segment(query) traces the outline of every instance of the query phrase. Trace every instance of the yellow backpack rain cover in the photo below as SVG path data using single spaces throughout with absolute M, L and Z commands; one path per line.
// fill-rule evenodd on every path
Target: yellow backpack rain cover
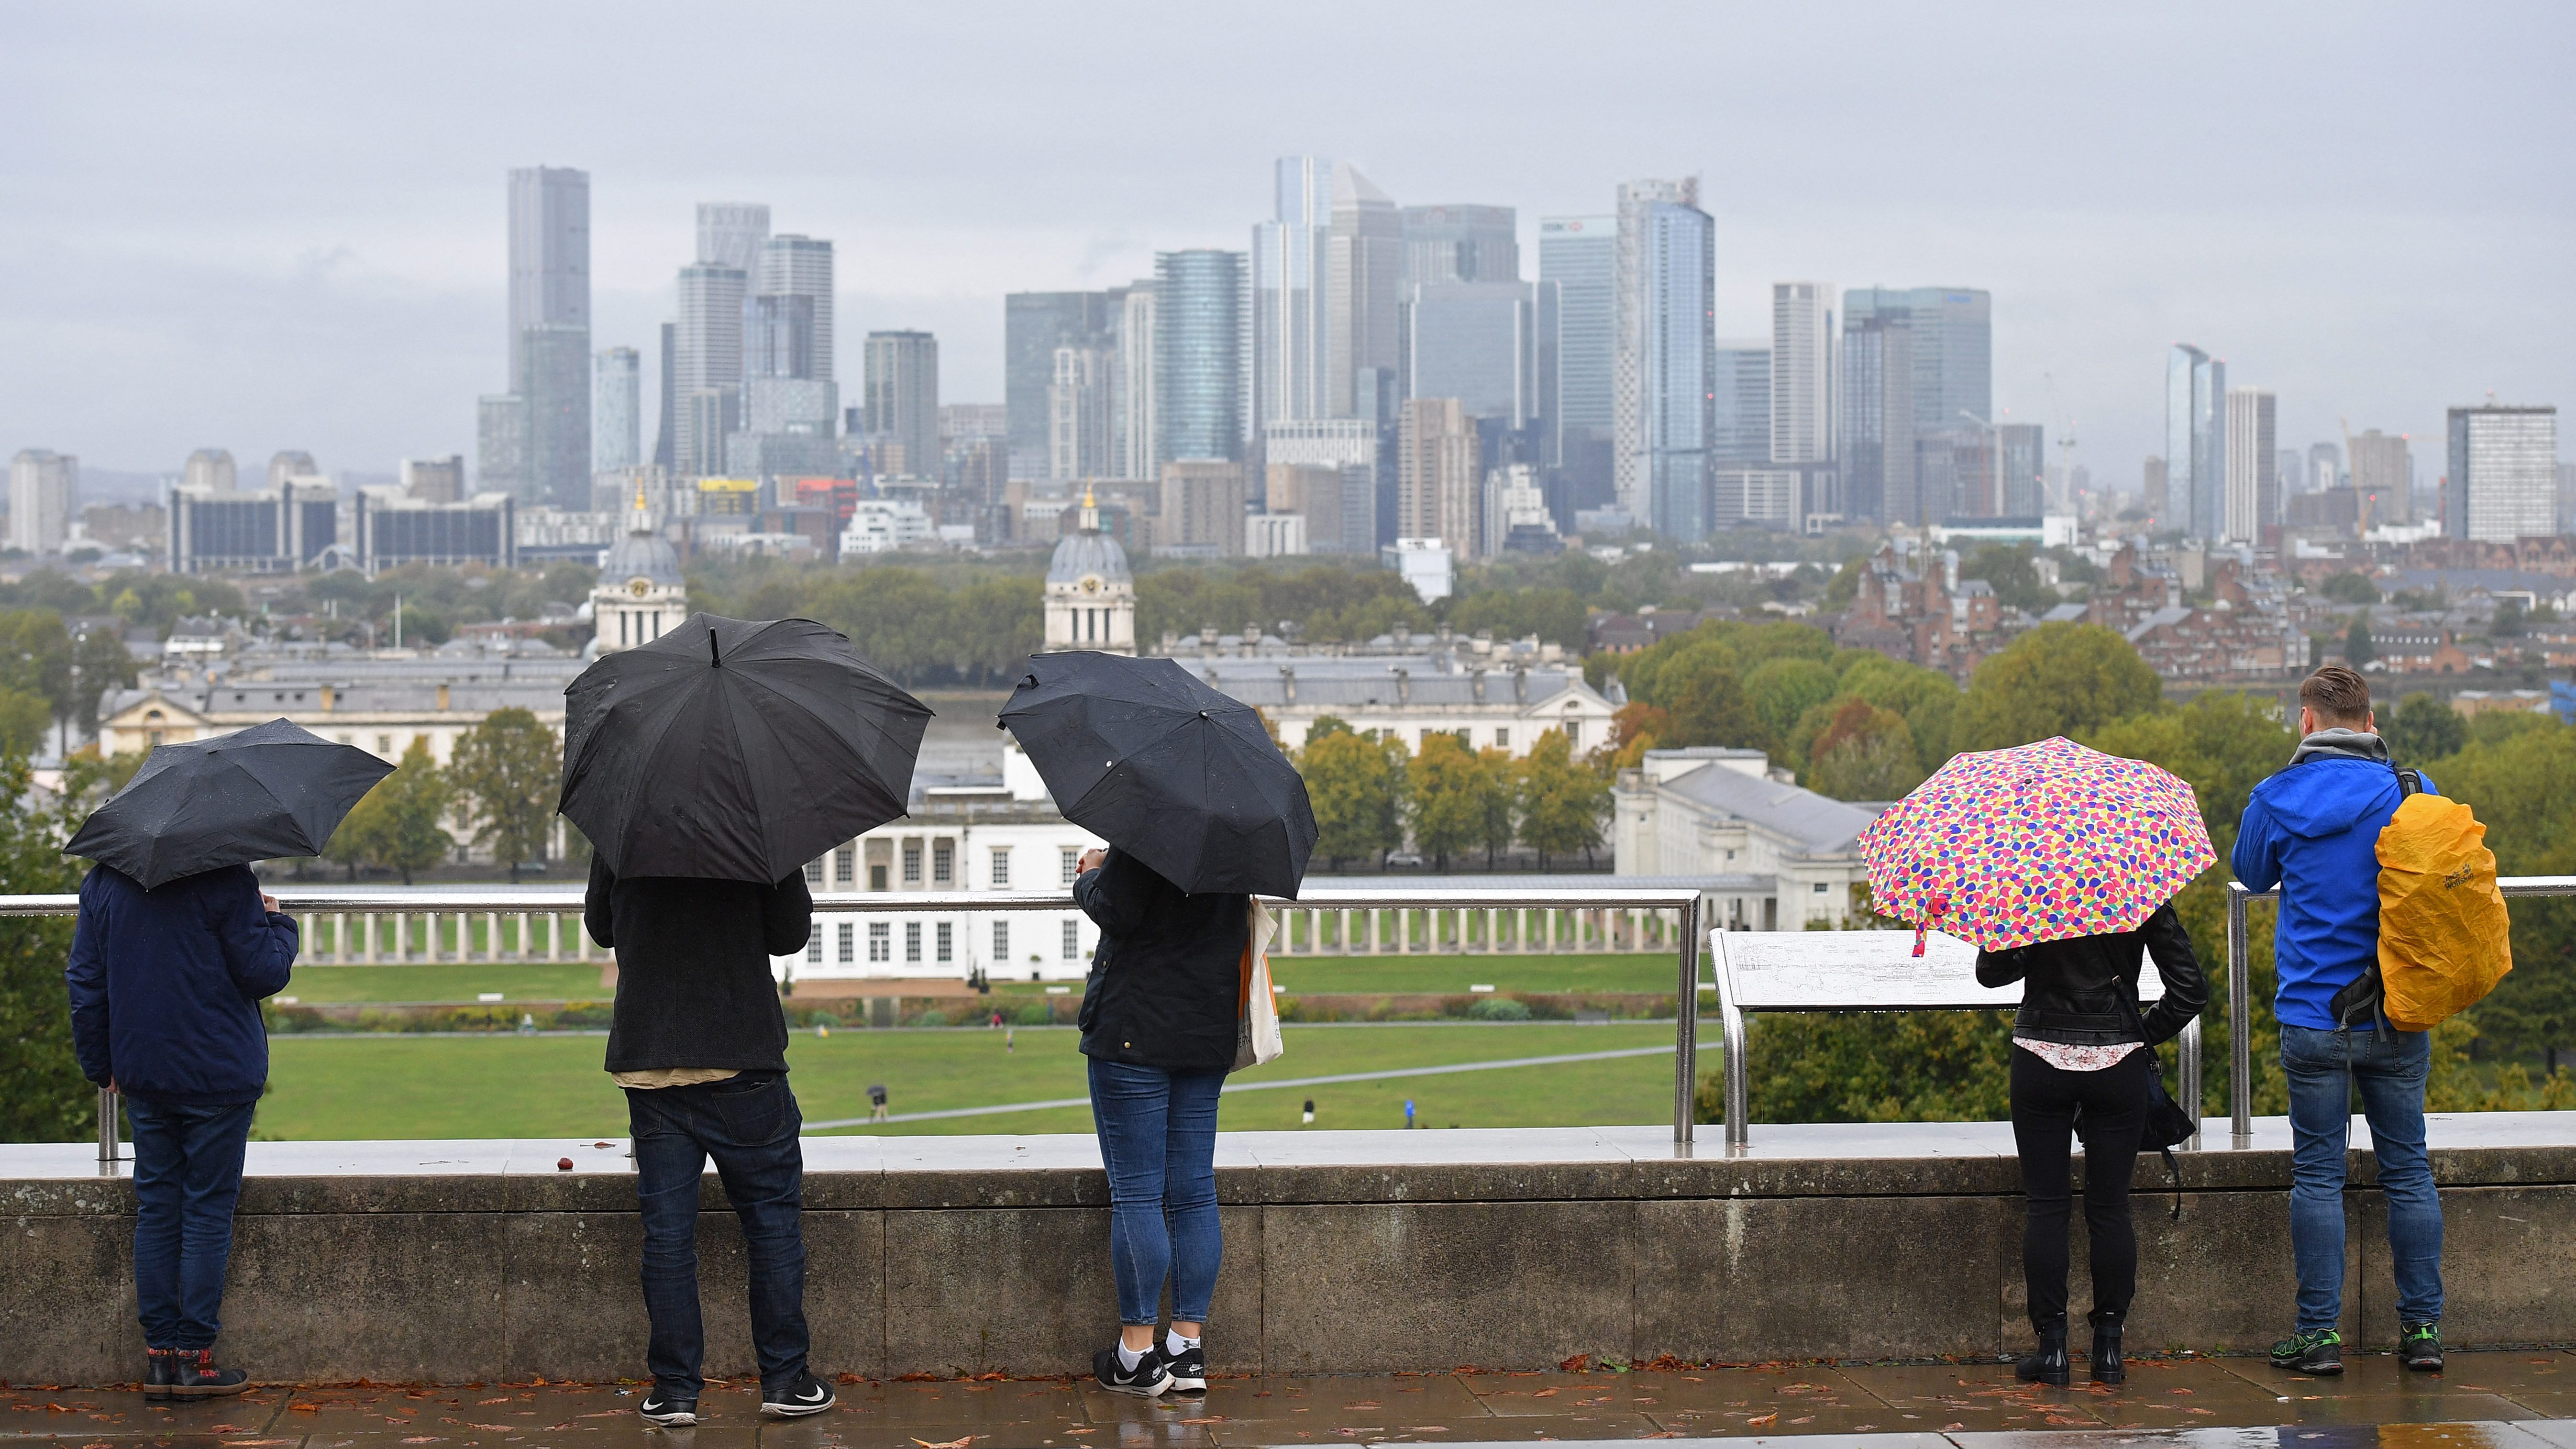
M 2498 885 L 2496 857 L 2483 843 L 2485 828 L 2466 804 L 2429 793 L 2409 793 L 2377 840 L 2379 915 L 2378 961 L 2383 979 L 2384 1011 L 2391 1026 L 2400 1031 L 2424 1031 L 2486 996 L 2511 968 L 2508 909 Z

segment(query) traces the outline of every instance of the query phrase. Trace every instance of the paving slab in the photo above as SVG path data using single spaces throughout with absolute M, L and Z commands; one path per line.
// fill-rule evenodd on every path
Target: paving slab
M 0 1389 L 0 1438 L 79 1439 L 141 1435 L 215 1438 L 289 1431 L 293 1426 L 273 1427 L 290 1396 L 287 1389 L 262 1386 L 237 1396 L 180 1402 L 146 1400 L 138 1389 Z

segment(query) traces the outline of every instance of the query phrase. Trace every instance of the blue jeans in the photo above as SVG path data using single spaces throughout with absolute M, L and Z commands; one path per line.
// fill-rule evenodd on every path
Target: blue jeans
M 235 1211 L 255 1102 L 219 1107 L 162 1106 L 130 1098 L 124 1100 L 132 1130 L 137 1211 L 133 1253 L 139 1319 L 149 1349 L 211 1349 L 218 1335 Z
M 2297 1279 L 2297 1329 L 2303 1333 L 2333 1328 L 2340 1322 L 2346 1239 L 2343 1198 L 2353 1089 L 2358 1088 L 2386 1204 L 2399 1319 L 2407 1323 L 2437 1321 L 2444 1305 L 2440 1266 L 2443 1223 L 2426 1144 L 2424 1105 L 2430 1053 L 2429 1033 L 2321 1030 L 2284 1024 L 2279 1028 L 2294 1143 L 2291 1224 Z
M 648 1366 L 656 1385 L 682 1398 L 701 1394 L 703 1339 L 697 1272 L 696 1232 L 703 1172 L 710 1157 L 741 1225 L 748 1255 L 749 1313 L 763 1391 L 785 1390 L 806 1370 L 810 1340 L 802 1302 L 806 1258 L 801 1238 L 801 1112 L 783 1074 L 746 1072 L 732 1079 L 697 1085 L 627 1091 L 644 1235 L 641 1282 L 650 1325 Z
M 1155 1325 L 1165 1279 L 1171 1279 L 1174 1321 L 1205 1323 L 1222 1255 L 1213 1163 L 1219 1097 L 1224 1071 L 1184 1072 L 1091 1058 L 1089 1079 L 1096 1130 L 1112 1192 L 1111 1245 L 1121 1325 Z

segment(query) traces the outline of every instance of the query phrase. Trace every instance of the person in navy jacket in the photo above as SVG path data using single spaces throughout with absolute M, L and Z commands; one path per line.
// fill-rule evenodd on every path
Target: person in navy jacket
M 66 970 L 76 1055 L 85 1078 L 122 1093 L 132 1127 L 137 1211 L 134 1251 L 138 1312 L 147 1345 L 146 1397 L 234 1394 L 248 1386 L 244 1370 L 216 1368 L 212 1360 L 248 1132 L 269 1073 L 266 1034 L 258 1003 L 286 987 L 299 947 L 298 928 L 242 864 L 182 877 L 150 890 L 110 866 L 98 865 L 83 880 L 77 923 Z

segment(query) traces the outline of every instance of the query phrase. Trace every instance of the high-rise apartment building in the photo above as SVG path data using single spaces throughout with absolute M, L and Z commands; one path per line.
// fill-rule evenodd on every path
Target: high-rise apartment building
M 2148 500 L 2162 528 L 2179 528 L 2192 538 L 2211 541 L 2222 536 L 2227 453 L 2225 363 L 2192 346 L 2178 343 L 2169 351 L 2166 399 L 2166 496 L 2161 504 Z
M 1160 512 L 1155 535 L 1155 553 L 1183 557 L 1239 557 L 1245 552 L 1246 532 L 1244 521 L 1249 490 L 1243 464 L 1231 460 L 1178 458 L 1164 464 L 1160 484 Z
M 1642 180 L 1620 185 L 1614 272 L 1613 443 L 1617 503 L 1639 521 L 1683 540 L 1697 540 L 1709 530 L 1708 478 L 1714 413 L 1715 345 L 1713 301 L 1714 223 L 1698 206 L 1697 177 L 1678 181 Z
M 267 467 L 267 486 L 272 489 L 280 488 L 291 479 L 318 477 L 322 473 L 312 454 L 301 450 L 282 450 L 272 455 Z
M 762 244 L 754 297 L 801 297 L 809 300 L 811 337 L 807 376 L 828 380 L 837 379 L 834 319 L 834 249 L 831 240 L 789 234 L 770 237 Z
M 1114 451 L 1116 353 L 1112 348 L 1067 346 L 1057 348 L 1054 377 L 1049 390 L 1050 422 L 1049 478 L 1062 481 L 1111 477 Z
M 2333 441 L 2321 441 L 2311 445 L 2303 462 L 2301 492 L 2316 492 L 2341 485 L 2346 481 L 2342 451 Z
M 454 503 L 468 497 L 464 461 L 460 454 L 442 457 L 402 460 L 400 466 L 400 485 L 403 492 L 414 501 L 430 504 Z
M 237 490 L 236 464 L 227 449 L 198 449 L 191 453 L 183 467 L 182 486 L 201 489 L 214 493 L 229 493 Z
M 1989 426 L 1992 418 L 1990 294 L 1978 289 L 1952 287 L 1870 288 L 1843 292 L 1834 455 L 1839 461 L 1848 513 L 1856 516 L 1922 524 L 1938 522 L 1946 504 L 1923 495 L 1915 482 L 1917 439 L 1936 433 Z
M 511 170 L 508 177 L 509 389 L 526 412 L 524 462 L 518 487 L 526 498 L 568 508 L 586 507 L 589 487 L 591 434 L 589 197 L 586 171 L 541 166 Z
M 30 554 L 43 555 L 59 551 L 79 510 L 79 470 L 77 456 L 30 448 L 15 455 L 11 464 L 9 504 L 9 546 Z
M 1160 477 L 1159 430 L 1157 419 L 1157 317 L 1154 281 L 1141 278 L 1128 286 L 1116 324 L 1118 378 L 1116 391 L 1113 472 L 1118 478 L 1140 482 Z
M 1050 415 L 1048 396 L 1054 377 L 1056 349 L 1063 346 L 1090 347 L 1106 346 L 1118 311 L 1109 292 L 1018 292 L 1005 296 L 1005 397 L 1012 476 L 1030 478 L 1045 476 L 1049 451 Z M 1228 377 L 1239 376 L 1239 363 L 1228 367 Z
M 696 261 L 732 267 L 750 274 L 757 267 L 762 249 L 769 237 L 771 214 L 767 204 L 731 202 L 700 203 L 695 207 Z
M 780 234 L 762 242 L 749 305 L 743 380 L 742 431 L 759 438 L 830 438 L 841 413 L 834 362 L 833 249 L 829 240 Z M 820 448 L 789 446 L 789 453 L 821 455 Z M 753 449 L 776 452 L 764 443 Z
M 657 426 L 652 464 L 668 472 L 672 465 L 676 443 L 676 385 L 677 323 L 667 321 L 660 324 L 658 329 Z
M 2351 480 L 2363 526 L 2402 525 L 2412 521 L 2413 464 L 2407 435 L 2389 436 L 2375 428 L 2351 438 Z
M 476 481 L 477 490 L 525 496 L 529 471 L 529 423 L 526 399 L 515 393 L 478 396 L 477 400 Z
M 631 468 L 641 462 L 640 356 L 634 348 L 613 347 L 596 353 L 593 362 L 591 466 L 595 472 Z
M 2226 454 L 2224 509 L 2220 540 L 2251 544 L 2261 542 L 2266 528 L 2278 523 L 2280 505 L 2277 466 L 2275 394 L 2266 389 L 2241 387 L 2228 389 L 2225 400 Z
M 1345 162 L 1333 169 L 1327 265 L 1329 336 L 1326 416 L 1378 418 L 1396 393 L 1394 381 L 1400 358 L 1399 315 L 1403 294 L 1404 242 L 1402 218 L 1393 200 Z
M 1413 398 L 1403 404 L 1398 442 L 1397 537 L 1442 540 L 1458 560 L 1479 556 L 1482 534 L 1476 512 L 1483 472 L 1479 435 L 1474 423 L 1456 399 Z
M 2040 424 L 2006 423 L 1995 428 L 1998 480 L 1997 496 L 2000 516 L 2015 518 L 2038 518 L 2048 511 L 2048 468 L 2044 426 Z
M 1574 508 L 1596 508 L 1613 497 L 1613 378 L 1617 339 L 1617 216 L 1547 217 L 1540 222 L 1539 273 L 1543 285 L 1555 287 L 1558 295 L 1556 419 L 1550 428 L 1558 450 L 1554 459 L 1568 504 L 1559 526 L 1568 524 Z M 1765 423 L 1763 457 L 1767 459 L 1767 344 L 1763 367 Z
M 2444 496 L 2443 532 L 2446 537 L 2498 542 L 2551 535 L 2556 531 L 2556 407 L 2489 405 L 2452 408 L 2448 412 L 2448 465 Z
M 1267 421 L 1330 416 L 1330 251 L 1333 164 L 1320 156 L 1291 156 L 1274 162 L 1274 217 L 1254 226 L 1250 255 L 1252 296 L 1251 377 L 1253 396 L 1252 429 Z
M 1164 478 L 1180 461 L 1240 459 L 1243 447 L 1245 395 L 1244 375 L 1247 258 L 1241 253 L 1209 248 L 1157 253 L 1155 284 L 1156 421 Z M 1012 424 L 1016 441 L 1019 412 L 1014 405 Z
M 1499 420 L 1506 429 L 1521 430 L 1542 414 L 1538 393 L 1538 313 L 1536 287 L 1517 282 L 1451 282 L 1418 284 L 1410 289 L 1400 330 L 1405 348 L 1401 365 L 1406 398 L 1456 398 L 1471 419 Z
M 744 365 L 744 315 L 749 275 L 739 266 L 701 261 L 680 269 L 675 347 L 675 475 L 685 477 L 717 476 L 724 472 L 724 438 L 739 426 Z
M 1309 515 L 1308 544 L 1310 552 L 1373 556 L 1380 545 L 1378 473 L 1382 448 L 1381 429 L 1374 419 L 1344 419 L 1275 421 L 1264 426 L 1263 454 L 1268 461 L 1265 483 L 1267 505 L 1274 511 L 1303 511 Z M 1294 498 L 1267 491 L 1267 480 L 1281 478 L 1281 470 L 1326 469 L 1342 480 L 1339 494 L 1322 503 L 1323 488 L 1301 476 Z
M 863 426 L 866 432 L 888 438 L 902 451 L 902 471 L 914 477 L 941 477 L 944 446 L 941 435 L 938 384 L 938 345 L 934 335 L 923 331 L 891 330 L 868 332 L 863 345 Z
M 1768 337 L 1717 339 L 1711 451 L 1714 466 L 1766 465 L 1770 458 L 1770 349 Z
M 1833 288 L 1823 282 L 1782 282 L 1772 287 L 1772 462 L 1813 464 L 1834 457 L 1833 407 L 1834 397 L 1833 357 L 1836 334 Z
M 1400 218 L 1404 248 L 1402 283 L 1408 288 L 1457 282 L 1508 283 L 1520 281 L 1516 208 L 1505 206 L 1469 205 L 1435 205 L 1401 207 Z

